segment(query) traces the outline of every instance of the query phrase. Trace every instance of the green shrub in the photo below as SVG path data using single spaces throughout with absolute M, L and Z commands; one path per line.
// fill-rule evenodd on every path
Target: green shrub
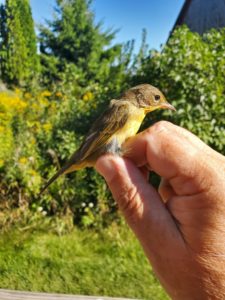
M 69 82 L 66 73 L 60 84 L 52 86 L 52 91 L 40 90 L 30 93 L 18 89 L 14 92 L 0 94 L 0 107 L 1 111 L 0 138 L 1 145 L 0 156 L 1 196 L 11 208 L 25 205 L 36 211 L 41 209 L 49 215 L 63 214 L 69 211 L 74 212 L 74 221 L 85 226 L 98 226 L 109 222 L 111 213 L 115 208 L 103 179 L 93 170 L 87 169 L 76 172 L 67 176 L 63 176 L 53 183 L 45 194 L 40 197 L 38 195 L 40 189 L 46 182 L 79 146 L 92 121 L 104 106 L 105 99 L 108 88 L 93 84 L 84 88 Z
M 213 30 L 201 36 L 196 33 L 192 33 L 186 26 L 177 29 L 173 34 L 161 52 L 151 51 L 149 56 L 142 61 L 142 65 L 133 79 L 134 83 L 146 81 L 150 82 L 163 90 L 169 101 L 171 101 L 177 109 L 177 113 L 172 115 L 172 121 L 190 130 L 196 134 L 208 144 L 225 155 L 225 133 L 224 135 L 225 124 L 225 28 L 219 31 Z

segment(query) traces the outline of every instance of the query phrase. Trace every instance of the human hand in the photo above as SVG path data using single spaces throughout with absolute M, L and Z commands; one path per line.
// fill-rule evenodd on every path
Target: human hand
M 156 124 L 143 132 L 128 140 L 125 147 L 130 158 L 123 158 L 111 155 L 105 155 L 97 160 L 96 167 L 97 171 L 103 175 L 112 193 L 128 223 L 140 241 L 153 268 L 162 285 L 173 299 L 225 299 L 225 157 L 214 151 L 195 136 L 186 130 L 165 121 Z M 153 171 L 160 175 L 162 179 L 158 192 L 147 182 L 143 169 L 149 165 Z

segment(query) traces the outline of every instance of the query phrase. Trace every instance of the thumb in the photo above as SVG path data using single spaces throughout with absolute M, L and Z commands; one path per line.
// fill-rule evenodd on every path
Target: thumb
M 96 164 L 96 169 L 105 179 L 112 193 L 114 198 L 117 202 L 120 209 L 124 215 L 129 225 L 137 236 L 150 259 L 152 253 L 161 249 L 165 250 L 170 245 L 176 246 L 175 245 L 180 238 L 177 238 L 180 234 L 174 221 L 156 190 L 144 179 L 140 170 L 128 159 L 110 155 L 106 155 L 100 158 L 99 158 Z

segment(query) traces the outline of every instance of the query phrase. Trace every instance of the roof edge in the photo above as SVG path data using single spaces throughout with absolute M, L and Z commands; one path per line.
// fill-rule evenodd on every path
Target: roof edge
M 184 17 L 186 14 L 189 8 L 192 1 L 193 0 L 186 0 L 185 3 L 184 3 L 179 15 L 178 16 L 176 21 L 171 31 L 171 33 L 174 31 L 177 26 L 182 24 L 183 22 Z

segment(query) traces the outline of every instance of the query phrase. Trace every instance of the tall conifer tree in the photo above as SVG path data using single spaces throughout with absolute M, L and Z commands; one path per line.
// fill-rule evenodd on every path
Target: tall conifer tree
M 59 71 L 63 70 L 65 63 L 71 63 L 81 70 L 86 79 L 98 79 L 105 76 L 109 71 L 110 66 L 111 66 L 120 53 L 121 45 L 110 47 L 110 44 L 115 34 L 112 30 L 104 31 L 101 30 L 101 23 L 95 24 L 94 19 L 94 15 L 90 8 L 91 0 L 56 0 L 57 5 L 55 11 L 55 19 L 47 22 L 47 26 L 40 26 L 40 50 L 42 54 L 42 62 L 46 67 L 47 74 L 51 68 L 48 64 L 52 63 L 56 65 Z
M 6 22 L 6 15 L 5 8 L 3 4 L 1 4 L 0 7 L 0 81 L 1 81 L 3 76 L 2 71 L 2 65 L 4 64 L 5 58 L 5 51 L 3 49 L 3 40 L 5 40 L 6 32 L 6 26 L 5 28 Z
M 1 68 L 1 75 L 4 81 L 18 85 L 26 83 L 32 79 L 36 75 L 38 68 L 38 58 L 36 48 L 36 40 L 33 21 L 30 6 L 29 0 L 6 0 L 5 5 L 1 9 L 1 13 L 5 18 L 2 19 L 0 34 L 1 46 L 0 58 Z

